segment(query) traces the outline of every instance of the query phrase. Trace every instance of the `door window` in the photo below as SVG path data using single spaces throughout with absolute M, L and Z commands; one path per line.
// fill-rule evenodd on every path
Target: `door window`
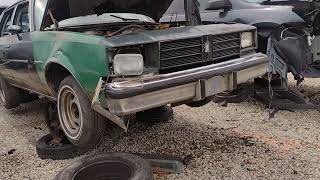
M 8 30 L 9 26 L 11 25 L 12 19 L 13 9 L 10 10 L 5 12 L 1 21 L 0 28 L 0 36 L 5 36 L 10 34 Z
M 22 31 L 23 32 L 25 33 L 30 31 L 29 22 L 29 20 L 28 3 L 26 3 L 18 5 L 15 15 L 13 23 L 15 25 L 17 25 L 21 27 Z

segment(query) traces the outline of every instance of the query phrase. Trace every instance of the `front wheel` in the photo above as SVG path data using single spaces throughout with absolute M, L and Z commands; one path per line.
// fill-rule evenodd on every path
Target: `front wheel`
M 94 145 L 99 142 L 103 135 L 104 131 L 104 124 L 105 124 L 101 118 L 96 112 L 92 110 L 90 101 L 86 94 L 75 79 L 71 75 L 63 80 L 61 84 L 59 89 L 58 100 L 58 110 L 59 120 L 63 130 L 65 134 L 71 143 L 79 147 L 86 147 Z

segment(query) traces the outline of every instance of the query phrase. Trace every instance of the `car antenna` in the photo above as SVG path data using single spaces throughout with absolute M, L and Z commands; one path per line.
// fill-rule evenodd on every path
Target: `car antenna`
M 59 23 L 58 22 L 54 17 L 51 10 L 49 8 L 48 13 L 51 19 L 54 24 L 55 28 L 55 30 L 58 30 L 59 28 Z

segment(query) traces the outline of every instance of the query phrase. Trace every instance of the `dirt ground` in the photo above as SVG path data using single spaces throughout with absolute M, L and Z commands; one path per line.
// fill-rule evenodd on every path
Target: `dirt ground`
M 319 111 L 297 112 L 280 111 L 276 114 L 274 119 L 268 120 L 268 109 L 254 99 L 251 91 L 252 85 L 248 84 L 248 96 L 246 101 L 239 104 L 230 104 L 226 107 L 221 107 L 216 104 L 212 103 L 200 108 L 190 108 L 186 106 L 175 107 L 175 119 L 169 122 L 152 125 L 147 125 L 140 122 L 134 122 L 129 132 L 125 133 L 116 128 L 110 128 L 101 146 L 81 157 L 109 152 L 157 153 L 184 156 L 191 155 L 193 158 L 188 166 L 186 166 L 183 174 L 177 175 L 172 174 L 159 177 L 161 179 L 179 179 L 184 180 L 197 179 L 320 179 L 320 130 L 320 115 Z M 42 160 L 37 157 L 35 150 L 36 140 L 48 133 L 44 121 L 44 101 L 31 102 L 13 110 L 6 110 L 0 106 L 0 179 L 9 180 L 52 179 L 63 168 L 75 159 L 60 161 Z M 303 83 L 302 88 L 308 96 L 316 99 L 319 95 L 320 80 L 307 80 Z

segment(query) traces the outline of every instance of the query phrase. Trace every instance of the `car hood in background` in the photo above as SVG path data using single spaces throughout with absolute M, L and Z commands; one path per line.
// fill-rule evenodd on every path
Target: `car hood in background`
M 166 11 L 171 4 L 173 0 L 69 0 L 70 12 L 72 17 L 83 16 L 94 14 L 100 15 L 106 13 L 127 13 L 142 14 L 152 18 L 156 21 L 158 21 Z
M 260 5 L 262 6 L 255 8 L 257 9 L 234 10 L 233 12 L 233 16 L 238 18 L 236 18 L 235 22 L 240 23 L 250 24 L 252 25 L 265 22 L 271 22 L 276 24 L 297 23 L 303 23 L 305 22 L 299 15 L 294 12 L 292 7 L 290 6 L 266 6 Z

